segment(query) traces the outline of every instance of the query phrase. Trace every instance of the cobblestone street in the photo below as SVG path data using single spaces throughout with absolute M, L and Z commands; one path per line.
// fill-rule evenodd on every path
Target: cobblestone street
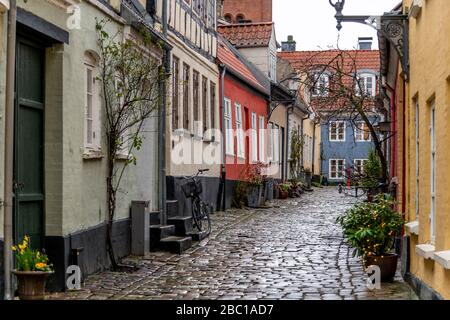
M 371 291 L 366 287 L 366 278 L 359 258 L 352 258 L 352 249 L 345 244 L 339 227 L 335 222 L 335 218 L 351 205 L 354 199 L 339 194 L 336 188 L 325 188 L 304 194 L 302 198 L 275 202 L 273 209 L 245 210 L 233 210 L 212 215 L 213 233 L 211 237 L 180 256 L 166 253 L 153 253 L 143 258 L 130 257 L 123 262 L 133 262 L 142 268 L 133 274 L 105 272 L 88 277 L 81 291 L 52 295 L 51 299 L 297 299 L 359 299 L 417 299 L 408 285 L 404 283 L 398 273 L 394 282 L 382 284 L 382 289 Z

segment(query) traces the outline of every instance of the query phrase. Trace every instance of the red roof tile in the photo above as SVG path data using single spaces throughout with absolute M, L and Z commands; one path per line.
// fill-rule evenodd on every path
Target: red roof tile
M 341 51 L 337 50 L 326 50 L 324 51 L 306 51 L 284 52 L 279 52 L 278 56 L 282 59 L 289 61 L 296 70 L 301 70 L 308 66 L 317 65 L 327 65 L 334 60 Z M 365 69 L 371 70 L 378 72 L 380 68 L 380 55 L 379 50 L 345 50 L 344 58 L 347 60 L 346 64 L 349 68 L 355 65 L 358 70 Z
M 218 32 L 222 34 L 226 38 L 237 48 L 248 47 L 257 47 L 268 46 L 270 42 L 272 36 L 274 24 L 273 22 L 268 22 L 266 23 L 253 23 L 235 24 L 218 26 Z
M 243 58 L 238 57 L 228 46 L 230 45 L 219 36 L 218 39 L 218 48 L 217 57 L 220 62 L 224 64 L 236 74 L 243 80 L 247 82 L 249 85 L 254 87 L 255 89 L 260 90 L 266 91 L 262 85 L 258 81 L 253 74 L 241 60 L 239 60 Z

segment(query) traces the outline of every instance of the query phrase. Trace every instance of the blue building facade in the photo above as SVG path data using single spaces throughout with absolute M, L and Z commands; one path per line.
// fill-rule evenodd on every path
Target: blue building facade
M 369 152 L 374 149 L 374 144 L 366 124 L 360 120 L 356 122 L 343 119 L 335 119 L 337 120 L 327 121 L 321 125 L 321 169 L 322 175 L 328 179 L 328 183 L 333 184 L 342 182 L 346 182 L 348 176 L 355 172 L 359 172 L 363 170 L 364 162 L 367 161 Z M 374 122 L 378 119 L 372 118 L 370 122 Z

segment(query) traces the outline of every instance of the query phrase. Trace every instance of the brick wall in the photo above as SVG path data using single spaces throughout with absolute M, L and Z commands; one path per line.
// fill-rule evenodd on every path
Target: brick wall
M 228 15 L 231 17 L 232 22 L 237 22 L 237 15 L 243 15 L 243 20 L 252 20 L 252 22 L 272 22 L 272 0 L 224 0 L 224 8 L 223 13 L 225 17 Z

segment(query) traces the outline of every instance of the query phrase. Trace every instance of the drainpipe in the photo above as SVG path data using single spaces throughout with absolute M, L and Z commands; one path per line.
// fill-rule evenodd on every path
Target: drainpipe
M 222 134 L 222 159 L 221 174 L 222 196 L 222 210 L 225 211 L 226 207 L 226 153 L 225 130 L 225 120 L 224 116 L 225 112 L 225 103 L 224 86 L 224 82 L 225 76 L 227 69 L 226 65 L 222 64 L 219 66 L 222 70 L 221 75 L 221 112 Z
M 4 300 L 11 300 L 13 297 L 11 281 L 12 259 L 12 254 L 11 247 L 13 243 L 13 213 L 12 209 L 13 205 L 13 163 L 14 141 L 14 114 L 15 92 L 15 66 L 16 44 L 16 27 L 17 13 L 16 0 L 10 0 L 10 9 L 8 15 L 7 55 L 6 86 L 5 117 L 5 152 L 4 175 L 4 197 L 3 201 L 4 211 Z
M 286 128 L 286 142 L 287 148 L 285 155 L 285 171 L 284 175 L 286 180 L 288 180 L 288 174 L 289 160 L 290 133 L 290 115 L 292 114 L 294 107 L 292 104 L 291 106 L 286 109 L 286 117 L 287 121 Z
M 162 95 L 161 104 L 159 111 L 159 171 L 159 206 L 160 210 L 161 224 L 165 225 L 167 222 L 166 207 L 167 203 L 166 176 L 166 135 L 167 95 L 166 76 L 169 69 L 170 71 L 170 50 L 166 46 L 164 49 L 163 61 L 164 67 L 163 66 L 164 76 L 160 84 L 160 91 Z M 162 19 L 162 30 L 164 39 L 167 40 L 168 26 L 167 15 L 168 17 L 167 8 L 167 0 L 163 0 Z

